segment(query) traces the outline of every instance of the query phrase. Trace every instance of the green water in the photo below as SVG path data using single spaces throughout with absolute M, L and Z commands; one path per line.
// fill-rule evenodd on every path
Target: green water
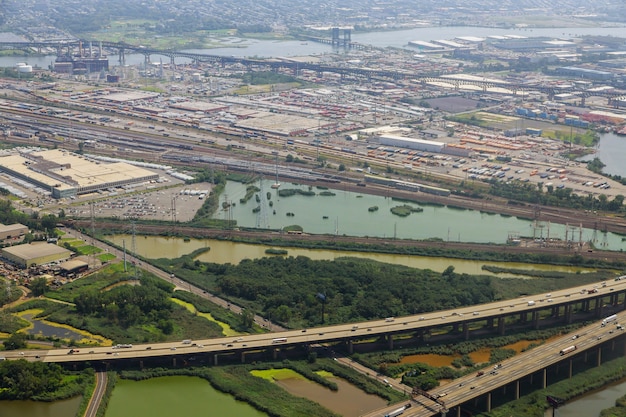
M 75 417 L 82 398 L 81 396 L 61 401 L 49 402 L 23 401 L 0 401 L 0 417 Z
M 252 417 L 267 417 L 264 413 L 258 411 L 246 403 L 237 401 L 231 396 L 216 390 L 206 381 L 196 377 L 173 376 L 155 378 L 139 381 L 118 380 L 109 403 L 105 417 L 168 417 L 225 416 Z

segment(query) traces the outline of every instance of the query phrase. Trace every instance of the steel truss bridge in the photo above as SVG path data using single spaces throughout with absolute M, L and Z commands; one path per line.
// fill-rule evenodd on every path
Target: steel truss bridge
M 80 40 L 48 42 L 0 42 L 0 49 L 31 50 L 35 49 L 42 54 L 45 49 L 55 49 L 57 56 L 71 56 L 73 51 L 82 51 L 86 49 L 98 49 L 103 57 L 102 50 L 116 51 L 120 65 L 125 65 L 126 54 L 143 54 L 146 63 L 151 63 L 150 57 L 154 55 L 169 57 L 170 65 L 175 66 L 175 58 L 184 58 L 192 60 L 194 64 L 211 63 L 224 66 L 238 64 L 250 71 L 269 71 L 291 70 L 296 77 L 303 69 L 320 74 L 329 73 L 339 74 L 343 80 L 349 77 L 368 81 L 375 80 L 407 80 L 424 85 L 436 84 L 449 86 L 456 91 L 469 91 L 468 87 L 476 87 L 473 91 L 491 92 L 514 95 L 523 95 L 531 91 L 545 93 L 550 100 L 557 94 L 566 92 L 578 96 L 583 103 L 587 97 L 596 96 L 605 97 L 618 108 L 618 99 L 626 97 L 626 91 L 614 89 L 591 90 L 574 87 L 567 89 L 558 86 L 544 85 L 524 85 L 502 81 L 456 78 L 435 73 L 431 74 L 418 74 L 411 71 L 350 67 L 291 61 L 286 59 L 255 59 L 180 51 L 159 49 L 120 42 Z

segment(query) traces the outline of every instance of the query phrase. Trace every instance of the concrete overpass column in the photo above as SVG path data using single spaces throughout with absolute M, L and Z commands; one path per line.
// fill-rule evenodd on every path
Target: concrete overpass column
M 567 304 L 565 305 L 564 314 L 564 320 L 566 324 L 571 324 L 572 320 L 572 316 L 573 306 L 572 304 Z
M 560 313 L 560 309 L 557 305 L 557 307 L 552 307 L 551 311 L 551 315 L 556 318 L 558 318 Z
M 505 331 L 505 318 L 503 317 L 498 317 L 498 334 L 500 335 L 504 335 Z
M 393 350 L 394 341 L 393 339 L 393 335 L 389 334 L 386 336 L 388 340 L 388 348 L 389 350 Z
M 463 323 L 463 336 L 465 340 L 468 340 L 469 338 L 469 327 L 468 323 Z
M 539 313 L 538 311 L 534 311 L 533 310 L 532 315 L 533 328 L 536 330 L 539 328 Z
M 598 368 L 601 364 L 601 356 L 602 352 L 601 347 L 598 347 L 597 362 L 597 364 Z
M 542 387 L 544 390 L 547 386 L 547 368 L 544 368 L 543 371 L 543 376 Z
M 520 381 L 518 380 L 516 381 L 515 382 L 515 398 L 516 400 L 520 398 Z
M 354 347 L 353 346 L 353 342 L 352 340 L 348 340 L 347 345 L 348 343 L 348 352 L 351 354 L 353 354 Z
M 573 374 L 573 362 L 570 358 L 569 363 L 569 367 L 568 378 L 571 379 Z
M 172 360 L 172 366 L 175 367 L 176 367 L 176 357 L 173 357 Z
M 139 366 L 142 371 L 144 368 L 144 364 L 143 360 L 140 360 L 139 362 Z
M 462 407 L 458 406 L 456 408 L 456 417 L 461 417 L 461 408 Z
M 491 410 L 491 392 L 489 392 L 488 394 L 487 392 L 486 405 L 487 412 L 490 412 Z
M 528 315 L 526 311 L 520 313 L 520 322 L 522 323 L 526 323 L 528 320 Z
M 452 327 L 452 333 L 458 333 L 459 331 L 459 323 L 454 323 Z
M 488 328 L 492 328 L 494 325 L 494 321 L 493 317 L 489 317 L 487 320 L 487 326 Z
M 214 354 L 213 359 L 214 366 L 218 366 L 218 354 Z
M 276 349 L 272 348 L 272 356 L 273 360 L 276 360 L 278 357 L 278 349 Z
M 246 352 L 243 352 L 242 350 L 241 355 L 241 362 L 242 364 L 245 363 Z
M 594 313 L 595 317 L 601 317 L 602 313 L 602 300 L 600 297 L 596 297 L 595 299 L 594 297 L 595 304 Z

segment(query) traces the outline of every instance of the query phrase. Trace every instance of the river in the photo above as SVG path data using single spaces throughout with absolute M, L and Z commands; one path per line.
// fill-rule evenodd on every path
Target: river
M 626 178 L 626 164 L 624 164 L 623 156 L 626 155 L 626 136 L 620 136 L 613 133 L 608 133 L 600 135 L 600 140 L 596 148 L 596 152 L 579 159 L 582 161 L 588 161 L 598 157 L 605 165 L 603 172 L 607 174 L 615 175 L 619 175 Z
M 460 36 L 486 37 L 496 35 L 514 35 L 531 37 L 544 36 L 554 38 L 568 38 L 588 35 L 624 37 L 624 28 L 617 27 L 571 28 L 510 29 L 493 28 L 481 27 L 466 27 L 436 26 L 434 27 L 423 27 L 405 30 L 361 33 L 352 32 L 352 41 L 380 48 L 391 47 L 408 48 L 408 42 L 415 40 L 428 41 L 442 39 L 450 40 Z M 189 51 L 224 56 L 270 58 L 268 57 L 281 57 L 319 55 L 335 52 L 332 46 L 313 42 L 287 41 L 244 39 L 232 37 L 225 39 L 234 46 L 209 49 L 194 49 Z M 54 61 L 55 56 L 35 57 L 12 57 L 0 57 L 0 65 L 5 67 L 12 66 L 19 62 L 26 62 L 31 65 L 46 68 Z M 126 65 L 138 65 L 144 63 L 144 56 L 140 54 L 128 54 L 126 58 Z M 159 58 L 163 58 L 164 62 L 169 62 L 169 57 L 152 56 L 152 62 L 158 62 Z M 180 58 L 176 58 L 177 63 L 187 63 L 191 61 Z M 117 65 L 116 56 L 111 56 L 111 65 Z

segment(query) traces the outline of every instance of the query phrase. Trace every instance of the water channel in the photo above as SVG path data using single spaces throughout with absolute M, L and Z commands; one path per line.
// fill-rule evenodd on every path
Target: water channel
M 343 257 L 350 257 L 363 258 L 388 263 L 442 272 L 448 267 L 452 265 L 457 273 L 465 273 L 473 275 L 495 275 L 488 271 L 482 270 L 482 265 L 489 265 L 522 270 L 544 271 L 579 272 L 583 273 L 592 271 L 592 269 L 564 266 L 488 261 L 476 261 L 450 258 L 347 251 L 295 248 L 285 248 L 288 252 L 288 256 L 305 256 L 314 260 L 331 260 Z M 176 258 L 192 252 L 197 249 L 210 248 L 196 258 L 201 261 L 222 264 L 237 264 L 244 259 L 256 259 L 268 256 L 265 252 L 268 246 L 209 239 L 187 239 L 171 237 L 153 236 L 136 237 L 136 246 L 138 254 L 143 257 L 151 259 L 166 258 Z M 132 241 L 132 235 L 112 235 L 105 238 L 120 247 Z M 497 274 L 498 277 L 519 277 L 519 275 Z

